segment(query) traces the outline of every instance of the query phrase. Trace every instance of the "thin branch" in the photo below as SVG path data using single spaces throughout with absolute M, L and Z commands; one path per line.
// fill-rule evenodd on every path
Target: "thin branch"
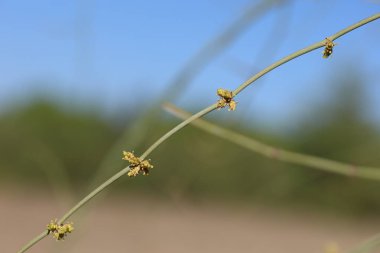
M 312 51 L 325 45 L 325 39 L 308 47 L 300 50 L 284 58 L 273 64 L 261 71 L 257 74 L 249 79 L 237 88 L 233 93 L 236 95 L 249 85 L 262 76 L 281 65 L 308 52 Z M 193 121 L 213 111 L 217 108 L 218 104 L 213 104 L 197 113 L 192 116 L 175 127 L 159 139 L 154 143 L 145 151 L 141 157 L 141 159 L 145 159 L 148 154 L 149 154 L 163 142 L 175 133 Z M 129 171 L 129 167 L 126 167 L 114 175 L 109 179 L 102 184 L 83 199 L 75 206 L 66 213 L 59 221 L 60 224 L 65 221 L 85 204 L 99 193 L 105 188 L 112 183 L 125 174 Z M 333 40 L 359 27 L 376 19 L 380 18 L 380 13 L 379 13 L 361 21 L 329 37 L 328 39 Z M 46 231 L 39 236 L 34 239 L 27 244 L 28 247 L 24 246 L 18 253 L 23 253 L 32 246 L 45 237 Z M 43 234 L 45 236 L 40 236 Z
M 46 230 L 40 234 L 36 237 L 30 241 L 17 252 L 19 253 L 25 252 L 37 243 L 48 235 L 47 232 L 47 230 Z
M 325 46 L 326 40 L 321 41 L 313 44 L 303 49 L 297 51 L 285 57 L 264 69 L 253 76 L 238 87 L 234 92 L 235 96 L 255 81 L 269 72 L 289 61 L 294 59 L 302 55 L 317 49 Z M 354 24 L 342 30 L 327 38 L 332 41 L 362 26 L 375 20 L 380 18 L 380 13 L 378 13 Z
M 285 4 L 289 0 L 263 0 L 258 3 L 253 4 L 244 9 L 244 11 L 224 29 L 196 52 L 185 65 L 181 68 L 163 93 L 162 97 L 153 103 L 152 107 L 153 109 L 143 113 L 144 115 L 136 120 L 130 128 L 126 129 L 120 138 L 113 146 L 105 157 L 98 169 L 94 174 L 89 190 L 96 186 L 97 181 L 101 178 L 105 169 L 111 162 L 116 152 L 124 146 L 133 146 L 141 140 L 149 129 L 149 120 L 159 112 L 158 108 L 162 101 L 166 100 L 170 101 L 179 96 L 197 75 L 203 69 L 211 62 L 239 37 L 253 22 L 278 5 Z
M 193 125 L 209 133 L 248 149 L 271 159 L 305 166 L 334 173 L 374 180 L 380 180 L 380 168 L 361 166 L 340 162 L 315 156 L 308 155 L 295 152 L 289 151 L 265 144 L 251 138 L 211 123 L 201 119 L 192 122 Z M 165 103 L 163 106 L 166 111 L 175 116 L 183 120 L 188 118 L 191 114 L 180 109 L 171 104 Z
M 154 143 L 141 155 L 141 159 L 145 159 L 149 154 L 163 142 L 175 133 L 193 121 L 204 116 L 205 115 L 216 109 L 217 109 L 217 104 L 214 104 L 210 106 L 193 115 L 182 122 L 175 127 L 160 138 Z
M 99 193 L 105 188 L 111 184 L 122 176 L 126 174 L 130 169 L 128 166 L 114 175 L 99 186 L 89 194 L 80 201 L 72 208 L 66 213 L 62 217 L 57 223 L 60 224 L 64 222 L 72 215 Z M 179 124 L 160 138 L 148 148 L 140 158 L 143 159 L 147 156 L 164 141 L 194 120 L 203 116 L 217 108 L 217 104 L 214 104 L 193 115 L 189 118 Z M 21 249 L 18 253 L 23 253 L 39 241 L 43 239 L 47 235 L 47 231 L 45 231 L 34 239 Z

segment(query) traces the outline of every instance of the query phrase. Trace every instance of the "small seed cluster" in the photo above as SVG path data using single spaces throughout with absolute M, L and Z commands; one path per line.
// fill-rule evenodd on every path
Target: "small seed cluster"
M 328 58 L 333 52 L 333 48 L 336 44 L 331 40 L 327 38 L 326 37 L 325 48 L 323 52 L 323 58 Z
M 47 230 L 48 230 L 47 234 L 48 234 L 52 233 L 53 239 L 54 237 L 57 241 L 61 240 L 64 240 L 66 236 L 74 230 L 73 223 L 59 224 L 58 225 L 57 220 L 51 220 L 51 221 L 47 226 Z
M 131 152 L 123 151 L 123 153 L 124 157 L 121 159 L 126 160 L 131 164 L 129 165 L 130 169 L 128 173 L 128 176 L 133 177 L 137 176 L 139 174 L 147 175 L 149 174 L 149 170 L 153 168 L 153 167 L 148 160 L 143 160 L 142 162 L 140 158 L 135 156 L 133 152 Z
M 223 108 L 227 106 L 229 107 L 228 111 L 234 111 L 236 108 L 236 101 L 233 100 L 234 95 L 233 92 L 223 89 L 221 89 L 221 88 L 217 90 L 217 94 L 220 98 L 218 101 L 217 107 L 219 108 Z

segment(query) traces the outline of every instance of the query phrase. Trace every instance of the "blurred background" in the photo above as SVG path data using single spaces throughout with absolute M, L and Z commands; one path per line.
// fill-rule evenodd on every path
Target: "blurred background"
M 234 89 L 251 76 L 278 59 L 327 37 L 346 27 L 380 11 L 379 1 L 309 1 L 286 0 L 258 1 L 246 0 L 224 1 L 63 1 L 59 0 L 15 1 L 0 0 L 0 221 L 4 232 L 0 239 L 4 252 L 14 252 L 43 229 L 50 220 L 59 217 L 97 185 L 127 165 L 121 158 L 123 150 L 132 150 L 141 155 L 155 140 L 181 121 L 162 110 L 161 103 L 168 101 L 193 113 L 215 102 L 217 88 Z M 164 143 L 150 155 L 154 168 L 149 177 L 121 178 L 104 193 L 71 219 L 76 225 L 76 231 L 63 243 L 47 238 L 29 252 L 282 252 L 342 252 L 353 247 L 379 231 L 379 182 L 334 174 L 272 160 L 189 126 Z M 380 74 L 380 23 L 379 19 L 340 38 L 329 59 L 322 58 L 322 49 L 311 52 L 284 65 L 255 82 L 237 97 L 238 104 L 235 112 L 217 111 L 205 118 L 268 144 L 294 151 L 354 164 L 380 167 Z

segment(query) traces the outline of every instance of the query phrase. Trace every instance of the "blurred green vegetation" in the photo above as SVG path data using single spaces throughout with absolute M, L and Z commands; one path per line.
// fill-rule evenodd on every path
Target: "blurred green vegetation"
M 27 105 L 4 113 L 0 119 L 0 170 L 2 180 L 19 180 L 23 183 L 31 182 L 40 183 L 46 183 L 48 173 L 56 173 L 74 182 L 78 182 L 89 177 L 101 160 L 104 154 L 116 139 L 119 133 L 97 115 L 93 113 L 67 111 L 58 105 L 48 101 L 39 99 Z
M 308 208 L 350 215 L 374 215 L 380 211 L 380 204 L 378 197 L 380 190 L 380 182 L 371 181 L 333 174 L 271 160 L 207 134 L 190 126 L 174 136 L 156 150 L 150 157 L 155 167 L 149 177 L 140 176 L 133 179 L 124 176 L 113 186 L 113 190 L 140 192 L 166 198 L 176 198 L 193 200 L 211 198 L 228 201 L 243 201 L 247 203 L 294 207 Z M 84 194 L 92 179 L 98 172 L 98 168 L 108 151 L 129 125 L 120 121 L 107 120 L 96 113 L 83 111 L 76 112 L 45 100 L 37 100 L 26 105 L 3 113 L 0 117 L 0 183 L 43 185 L 48 188 L 55 186 L 81 189 Z M 362 100 L 360 80 L 351 78 L 342 81 L 334 103 L 315 110 L 315 121 L 300 122 L 298 131 L 290 137 L 281 138 L 257 131 L 239 122 L 220 122 L 221 125 L 236 125 L 235 130 L 269 144 L 299 152 L 316 155 L 349 163 L 380 167 L 380 133 L 363 120 L 361 108 Z M 144 133 L 144 142 L 135 147 L 124 147 L 139 154 L 144 150 L 156 139 L 178 122 L 174 119 L 169 120 L 164 117 L 152 123 L 149 133 Z M 112 167 L 101 173 L 104 180 L 126 165 L 121 159 L 121 150 L 110 159 L 121 166 Z M 123 115 L 123 120 L 129 116 Z

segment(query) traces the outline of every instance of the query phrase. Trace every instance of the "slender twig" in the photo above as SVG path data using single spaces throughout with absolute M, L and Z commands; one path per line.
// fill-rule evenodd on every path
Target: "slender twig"
M 188 124 L 192 121 L 203 116 L 204 115 L 216 109 L 216 104 L 206 108 L 198 113 L 193 115 L 175 127 L 160 138 L 149 147 L 140 157 L 141 160 L 145 159 L 153 150 L 172 135 Z M 109 185 L 128 172 L 130 168 L 126 167 L 114 175 L 98 187 L 83 199 L 76 205 L 65 214 L 58 222 L 59 224 L 65 221 L 74 213 L 81 207 Z
M 153 102 L 150 109 L 142 114 L 128 129 L 126 129 L 117 142 L 111 148 L 100 165 L 97 171 L 94 173 L 92 182 L 89 183 L 89 190 L 96 186 L 104 171 L 110 164 L 115 165 L 114 156 L 123 146 L 133 146 L 141 141 L 150 127 L 149 122 L 160 112 L 159 108 L 162 101 L 172 101 L 175 97 L 177 100 L 182 92 L 188 87 L 191 82 L 199 73 L 203 69 L 227 48 L 256 20 L 275 7 L 290 2 L 287 0 L 264 0 L 253 4 L 244 9 L 243 13 L 230 23 L 218 34 L 196 52 L 184 66 L 180 69 L 164 91 L 162 97 Z
M 251 138 L 211 123 L 201 119 L 192 122 L 193 125 L 209 133 L 248 149 L 267 157 L 273 159 L 300 165 L 302 165 L 330 172 L 346 175 L 375 180 L 380 180 L 380 168 L 361 166 L 340 162 L 315 156 L 308 155 L 290 151 L 265 144 Z M 166 111 L 179 118 L 184 120 L 189 118 L 188 117 L 192 115 L 180 109 L 169 103 L 165 103 L 163 106 Z
M 160 138 L 154 143 L 141 155 L 141 159 L 145 159 L 149 154 L 163 142 L 175 133 L 193 121 L 204 116 L 205 115 L 216 109 L 217 109 L 217 104 L 214 104 L 202 110 L 188 118 L 179 124 Z
M 314 50 L 325 46 L 326 40 L 321 41 L 313 44 L 303 49 L 297 51 L 285 57 L 266 68 L 259 72 L 255 75 L 250 78 L 238 87 L 234 92 L 235 96 L 255 81 L 264 75 L 287 62 Z M 375 20 L 380 18 L 380 13 L 378 13 L 354 24 L 326 38 L 332 41 L 362 26 Z
M 104 189 L 122 176 L 126 174 L 130 169 L 128 166 L 114 175 L 99 186 L 89 194 L 80 201 L 72 208 L 66 213 L 62 217 L 57 223 L 60 224 L 64 222 L 84 205 Z M 214 104 L 193 115 L 189 118 L 179 124 L 160 138 L 149 147 L 140 157 L 140 159 L 144 159 L 157 147 L 163 142 L 175 133 L 187 125 L 192 121 L 205 115 L 217 108 L 217 104 Z M 47 235 L 47 231 L 45 231 L 32 240 L 21 249 L 18 253 L 22 253 L 24 252 L 41 240 Z
M 34 245 L 47 236 L 48 234 L 47 235 L 47 230 L 46 230 L 40 234 L 30 241 L 19 250 L 18 253 L 26 252 L 29 249 Z
M 148 131 L 150 126 L 149 122 L 159 114 L 162 101 L 177 99 L 189 85 L 194 78 L 210 63 L 227 48 L 256 20 L 274 8 L 290 1 L 287 0 L 263 0 L 258 3 L 253 4 L 244 9 L 244 12 L 229 24 L 218 34 L 196 52 L 184 66 L 180 69 L 166 88 L 161 97 L 157 97 L 156 101 L 154 101 L 150 109 L 142 113 L 138 119 L 129 127 L 125 129 L 121 136 L 109 150 L 103 159 L 98 168 L 93 175 L 91 181 L 88 185 L 88 191 L 96 187 L 109 165 L 116 166 L 115 155 L 124 146 L 133 146 L 137 143 L 139 143 Z M 103 199 L 107 195 L 103 193 L 102 195 Z M 86 215 L 82 210 L 81 215 Z
M 233 93 L 236 95 L 242 91 L 242 90 L 267 73 L 274 69 L 291 60 L 316 49 L 325 46 L 325 39 L 308 47 L 300 50 L 286 57 L 271 65 L 249 79 L 237 88 Z M 175 127 L 159 139 L 154 143 L 145 151 L 141 157 L 142 160 L 163 142 L 175 133 L 193 121 L 201 117 L 202 117 L 216 109 L 218 104 L 213 104 L 197 113 L 192 116 Z M 76 205 L 65 214 L 63 216 L 59 221 L 60 224 L 65 221 L 85 204 L 109 185 L 125 174 L 129 171 L 129 167 L 126 167 L 114 175 L 109 179 L 103 183 L 83 199 Z M 380 18 L 380 13 L 379 13 L 361 21 L 329 37 L 328 39 L 333 40 L 359 27 L 376 19 Z M 28 247 L 23 247 L 18 253 L 26 252 L 25 251 L 46 236 L 41 236 L 37 237 L 27 244 Z

